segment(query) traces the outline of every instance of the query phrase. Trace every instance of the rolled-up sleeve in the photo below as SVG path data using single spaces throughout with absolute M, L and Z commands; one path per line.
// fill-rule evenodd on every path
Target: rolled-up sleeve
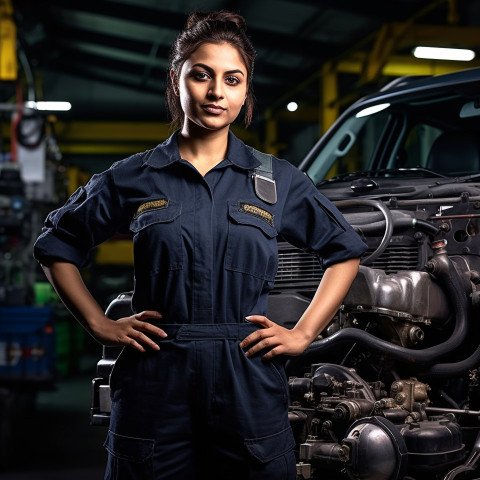
M 47 216 L 41 234 L 37 239 L 34 245 L 34 256 L 40 263 L 47 263 L 54 260 L 60 260 L 75 264 L 79 268 L 83 267 L 88 263 L 90 250 L 110 237 L 120 229 L 121 209 L 121 204 L 114 185 L 112 168 L 102 173 L 94 175 L 86 185 L 76 190 L 63 206 L 53 211 Z
M 297 170 L 293 170 L 289 192 L 285 200 L 284 210 L 282 218 L 281 233 L 287 241 L 307 252 L 317 255 L 324 269 L 336 263 L 352 258 L 359 258 L 367 249 L 366 245 L 344 218 L 334 204 L 318 191 L 308 177 Z

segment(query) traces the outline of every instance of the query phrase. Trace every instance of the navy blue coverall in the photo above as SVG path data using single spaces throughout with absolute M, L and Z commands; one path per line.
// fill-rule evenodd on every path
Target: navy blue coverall
M 125 347 L 111 374 L 112 412 L 106 447 L 109 453 L 105 479 L 192 480 L 197 478 L 279 480 L 295 479 L 294 439 L 288 421 L 288 386 L 281 358 L 263 362 L 260 354 L 247 358 L 238 343 L 258 327 L 244 319 L 250 314 L 267 315 L 267 296 L 273 285 L 277 267 L 277 235 L 303 249 L 318 254 L 324 268 L 347 259 L 361 256 L 366 247 L 337 210 L 315 187 L 305 175 L 286 161 L 273 158 L 273 173 L 278 194 L 278 201 L 272 205 L 261 200 L 255 193 L 252 174 L 260 162 L 246 145 L 229 132 L 227 157 L 203 177 L 191 164 L 181 159 L 175 134 L 155 148 L 120 161 L 104 172 L 93 176 L 87 185 L 78 189 L 62 207 L 50 213 L 34 248 L 34 255 L 41 262 L 61 260 L 83 267 L 88 261 L 90 250 L 117 232 L 133 234 L 135 283 L 132 305 L 134 311 L 155 310 L 163 314 L 159 326 L 167 332 L 167 339 L 158 339 L 160 350 L 143 353 Z

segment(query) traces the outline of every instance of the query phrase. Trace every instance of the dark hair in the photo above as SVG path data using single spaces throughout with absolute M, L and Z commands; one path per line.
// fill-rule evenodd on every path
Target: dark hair
M 247 94 L 244 106 L 244 120 L 246 127 L 250 124 L 253 116 L 254 100 L 252 85 L 252 77 L 256 53 L 250 40 L 246 34 L 246 21 L 241 15 L 224 10 L 209 12 L 194 12 L 190 14 L 184 28 L 177 37 L 171 48 L 169 62 L 169 70 L 167 74 L 166 99 L 167 107 L 170 113 L 172 127 L 177 128 L 182 125 L 184 117 L 179 98 L 175 93 L 170 77 L 171 69 L 177 79 L 185 61 L 202 45 L 208 43 L 220 44 L 228 43 L 237 49 L 247 69 Z

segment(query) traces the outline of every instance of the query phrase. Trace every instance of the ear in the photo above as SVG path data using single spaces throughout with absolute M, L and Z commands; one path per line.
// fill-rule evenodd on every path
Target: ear
M 175 95 L 178 96 L 179 96 L 178 86 L 176 76 L 173 70 L 170 70 L 170 78 L 173 90 Z

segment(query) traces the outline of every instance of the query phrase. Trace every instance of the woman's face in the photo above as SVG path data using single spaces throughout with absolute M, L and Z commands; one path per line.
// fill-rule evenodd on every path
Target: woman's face
M 237 49 L 228 43 L 216 44 L 202 44 L 185 62 L 181 69 L 177 85 L 182 109 L 185 115 L 184 127 L 191 123 L 209 130 L 219 130 L 228 127 L 236 118 L 240 112 L 247 93 L 247 70 Z M 172 71 L 172 82 L 176 82 Z

